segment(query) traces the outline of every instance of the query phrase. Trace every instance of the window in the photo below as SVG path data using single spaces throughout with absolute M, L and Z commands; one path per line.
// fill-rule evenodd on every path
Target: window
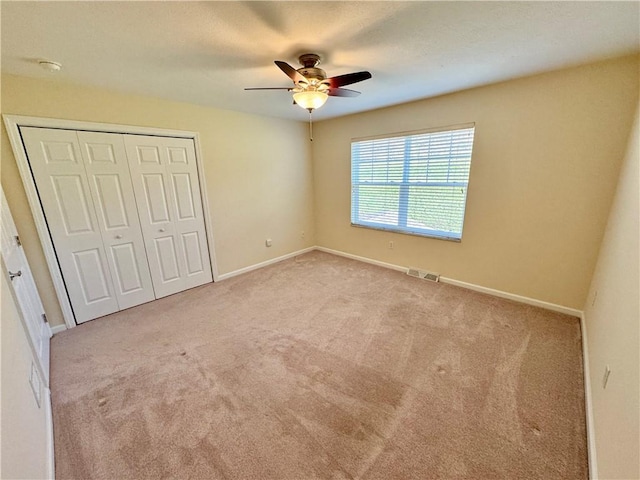
M 407 135 L 352 141 L 351 148 L 352 174 L 352 208 L 351 221 L 353 225 L 460 241 L 462 233 L 474 134 L 474 125 L 466 125 L 453 129 L 425 132 Z

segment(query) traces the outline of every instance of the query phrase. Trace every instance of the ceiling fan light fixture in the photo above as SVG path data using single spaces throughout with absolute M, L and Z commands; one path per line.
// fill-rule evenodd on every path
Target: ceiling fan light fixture
M 296 104 L 303 108 L 307 110 L 311 110 L 319 108 L 327 101 L 328 95 L 327 93 L 315 90 L 316 91 L 306 91 L 298 92 L 293 94 L 293 98 Z

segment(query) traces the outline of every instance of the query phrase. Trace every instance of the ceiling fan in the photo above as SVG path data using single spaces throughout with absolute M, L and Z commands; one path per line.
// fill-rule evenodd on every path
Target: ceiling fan
M 283 60 L 274 62 L 294 83 L 294 87 L 269 87 L 245 88 L 245 90 L 283 90 L 292 91 L 294 103 L 307 110 L 311 113 L 314 109 L 320 108 L 326 101 L 328 96 L 345 97 L 357 97 L 361 92 L 341 87 L 372 78 L 371 73 L 367 71 L 355 72 L 328 78 L 325 71 L 319 68 L 320 56 L 312 53 L 307 53 L 299 56 L 299 61 L 302 67 L 295 69 Z

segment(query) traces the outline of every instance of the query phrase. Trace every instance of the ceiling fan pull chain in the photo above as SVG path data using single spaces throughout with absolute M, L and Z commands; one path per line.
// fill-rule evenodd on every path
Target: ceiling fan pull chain
M 313 110 L 309 109 L 309 130 L 310 140 L 312 143 L 313 139 L 313 135 L 312 122 L 312 111 Z

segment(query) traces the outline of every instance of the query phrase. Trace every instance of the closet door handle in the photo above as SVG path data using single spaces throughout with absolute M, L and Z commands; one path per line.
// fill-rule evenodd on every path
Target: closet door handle
M 115 238 L 118 239 L 122 239 L 122 235 L 116 235 Z
M 160 228 L 159 231 L 160 232 L 165 232 L 165 229 L 164 228 Z
M 19 269 L 16 273 L 14 273 L 10 271 L 8 272 L 10 277 L 11 282 L 15 277 L 19 277 L 23 274 L 22 273 Z

